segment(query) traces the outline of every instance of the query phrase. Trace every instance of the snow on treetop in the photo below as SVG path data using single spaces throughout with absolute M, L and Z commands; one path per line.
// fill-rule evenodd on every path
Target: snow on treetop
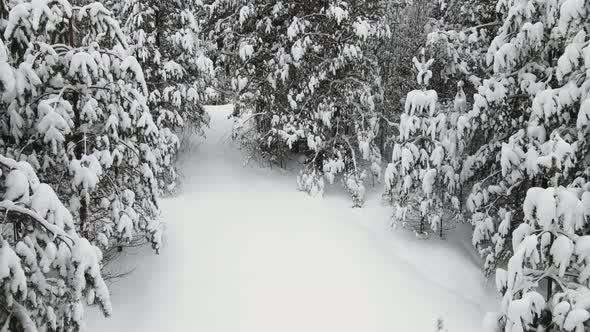
M 333 18 L 338 22 L 336 23 L 341 24 L 343 20 L 348 19 L 349 14 L 347 10 L 341 7 L 345 7 L 348 5 L 343 1 L 339 1 L 338 4 L 340 5 L 336 5 L 332 2 L 327 10 L 327 16 Z

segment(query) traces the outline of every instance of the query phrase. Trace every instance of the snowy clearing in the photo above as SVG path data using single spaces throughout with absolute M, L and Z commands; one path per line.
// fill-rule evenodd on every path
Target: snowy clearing
M 450 234 L 454 241 L 418 240 L 408 232 L 389 229 L 391 209 L 380 204 L 378 185 L 363 209 L 351 209 L 349 197 L 330 192 L 320 201 L 297 191 L 292 174 L 275 170 L 244 167 L 241 153 L 227 138 L 231 128 L 231 106 L 208 107 L 212 119 L 206 140 L 180 165 L 185 177 L 182 195 L 162 202 L 163 217 L 167 228 L 161 255 L 155 257 L 150 249 L 131 250 L 115 263 L 121 271 L 134 269 L 133 274 L 110 284 L 114 316 L 104 320 L 96 310 L 87 317 L 89 331 L 190 331 L 225 332 L 254 331 L 258 332 L 433 331 L 436 317 L 443 316 L 450 332 L 479 331 L 484 313 L 493 309 L 499 300 L 490 282 L 484 280 L 479 263 L 470 252 L 471 248 L 458 245 L 466 234 Z

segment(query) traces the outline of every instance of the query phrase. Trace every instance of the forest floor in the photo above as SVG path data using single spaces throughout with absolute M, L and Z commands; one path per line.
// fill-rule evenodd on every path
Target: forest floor
M 337 189 L 328 189 L 324 199 L 313 199 L 297 191 L 293 172 L 244 165 L 243 153 L 228 139 L 232 123 L 228 118 L 231 106 L 207 107 L 212 119 L 205 141 L 183 157 L 180 167 L 185 177 L 180 195 L 162 201 L 163 219 L 167 226 L 165 242 L 160 255 L 155 256 L 149 248 L 130 249 L 109 268 L 115 272 L 133 271 L 110 285 L 114 315 L 106 320 L 95 310 L 89 310 L 87 322 L 89 332 L 112 331 L 293 332 L 349 332 L 434 331 L 435 320 L 442 315 L 450 332 L 470 332 L 480 330 L 482 316 L 499 303 L 493 284 L 482 276 L 480 264 L 468 242 L 467 227 L 460 227 L 450 233 L 447 240 L 419 240 L 408 231 L 392 229 L 389 225 L 390 208 L 381 203 L 379 197 L 380 185 L 374 188 L 364 209 L 352 209 L 349 198 Z

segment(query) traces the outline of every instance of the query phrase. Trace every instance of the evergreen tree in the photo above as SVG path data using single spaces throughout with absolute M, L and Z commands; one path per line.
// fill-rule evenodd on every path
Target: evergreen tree
M 209 86 L 214 73 L 213 64 L 206 54 L 209 46 L 202 40 L 200 22 L 204 13 L 200 1 L 155 1 L 125 0 L 122 6 L 121 16 L 125 21 L 124 30 L 131 46 L 129 53 L 137 58 L 143 70 L 149 93 L 147 104 L 160 131 L 160 141 L 156 156 L 159 166 L 155 171 L 160 187 L 169 192 L 174 188 L 177 175 L 173 163 L 181 142 L 178 135 L 184 132 L 203 134 L 202 128 L 208 124 L 209 120 L 208 114 L 202 109 L 202 103 L 216 93 Z
M 221 47 L 223 55 L 218 62 L 228 67 L 233 77 L 232 87 L 236 94 L 236 112 L 239 117 L 236 127 L 236 136 L 260 154 L 268 157 L 270 161 L 285 166 L 287 155 L 296 151 L 308 154 L 309 162 L 298 181 L 301 190 L 322 194 L 324 176 L 331 184 L 339 174 L 357 207 L 364 201 L 366 169 L 365 165 L 377 167 L 382 157 L 374 141 L 378 131 L 379 118 L 374 106 L 381 101 L 376 57 L 372 54 L 371 41 L 390 36 L 389 28 L 382 23 L 383 1 L 333 1 L 329 3 L 313 1 L 291 2 L 225 0 L 206 5 L 215 24 L 211 34 Z
M 464 81 L 467 95 L 471 96 L 481 84 L 482 79 L 489 74 L 486 56 L 489 44 L 496 34 L 501 22 L 497 20 L 495 8 L 497 0 L 445 0 L 439 1 L 438 6 L 433 9 L 433 18 L 427 23 L 427 46 L 435 60 L 434 72 L 438 74 L 433 79 L 432 83 L 442 97 L 451 97 L 455 93 L 453 85 L 448 82 Z
M 9 14 L 3 13 L 2 33 L 5 46 L 0 50 L 14 70 L 2 71 L 3 85 L 1 107 L 7 111 L 0 114 L 0 148 L 6 156 L 29 162 L 42 180 L 51 185 L 78 222 L 76 230 L 92 242 L 106 249 L 130 241 L 140 234 L 145 234 L 156 250 L 160 247 L 162 229 L 157 220 L 157 186 L 153 171 L 158 167 L 155 151 L 161 136 L 147 105 L 147 87 L 141 67 L 133 56 L 127 53 L 125 37 L 117 22 L 103 5 L 96 2 L 74 7 L 66 1 L 48 0 L 16 3 L 8 3 Z
M 467 156 L 461 174 L 461 185 L 473 187 L 466 201 L 467 211 L 475 227 L 473 241 L 485 260 L 485 271 L 490 273 L 510 257 L 512 249 L 506 243 L 510 241 L 512 230 L 523 222 L 522 205 L 528 189 L 535 186 L 547 187 L 554 175 L 559 174 L 559 184 L 567 186 L 580 175 L 585 174 L 586 163 L 580 163 L 587 155 L 585 126 L 576 123 L 585 121 L 583 104 L 588 88 L 584 76 L 583 50 L 588 38 L 583 27 L 588 15 L 585 1 L 570 1 L 539 3 L 528 1 L 516 3 L 508 1 L 481 2 L 478 6 L 469 6 L 460 1 L 451 1 L 445 11 L 465 13 L 445 19 L 445 23 L 440 22 L 429 36 L 429 45 L 442 55 L 445 65 L 442 72 L 455 79 L 466 78 L 468 91 L 475 90 L 472 110 L 458 119 L 458 136 L 467 143 L 465 149 Z
M 458 136 L 472 144 L 462 170 L 461 181 L 465 184 L 474 181 L 473 189 L 466 202 L 474 228 L 473 241 L 485 260 L 485 270 L 489 273 L 507 260 L 507 270 L 499 269 L 496 276 L 498 288 L 504 296 L 500 313 L 487 318 L 491 330 L 517 331 L 588 330 L 587 293 L 585 239 L 588 235 L 587 203 L 589 167 L 588 133 L 590 83 L 588 76 L 590 48 L 587 27 L 590 13 L 587 1 L 562 1 L 498 1 L 496 9 L 502 17 L 499 29 L 492 37 L 486 53 L 483 80 L 471 79 L 478 93 L 474 94 L 472 110 L 458 119 Z M 481 59 L 483 54 L 479 46 L 474 45 L 472 54 Z
M 505 244 L 513 229 L 524 220 L 520 210 L 528 188 L 535 186 L 547 187 L 556 174 L 559 178 L 558 183 L 567 186 L 579 176 L 587 177 L 586 163 L 582 162 L 588 154 L 584 101 L 588 92 L 588 80 L 584 77 L 583 48 L 588 39 L 584 30 L 579 28 L 588 17 L 582 3 L 568 1 L 561 5 L 556 3 L 534 4 L 527 2 L 524 6 L 502 2 L 498 2 L 498 10 L 505 15 L 505 21 L 488 49 L 487 60 L 495 75 L 483 81 L 474 97 L 474 107 L 460 122 L 466 139 L 484 142 L 466 161 L 470 166 L 464 169 L 463 180 L 478 179 L 466 204 L 473 213 L 472 221 L 475 226 L 474 241 L 486 259 L 486 268 L 490 271 L 498 262 L 508 257 L 510 250 Z
M 501 312 L 487 315 L 486 322 L 488 330 L 493 331 L 499 327 L 508 332 L 527 331 L 584 331 L 590 328 L 590 314 L 587 307 L 590 291 L 590 235 L 588 235 L 588 226 L 590 215 L 590 183 L 579 182 L 573 187 L 567 188 L 559 186 L 546 188 L 534 187 L 528 190 L 523 206 L 524 220 L 512 233 L 512 249 L 514 253 L 508 262 L 507 270 L 499 269 L 496 274 L 496 285 L 503 296 Z
M 109 293 L 101 274 L 101 251 L 77 233 L 74 218 L 49 185 L 40 181 L 31 165 L 24 161 L 17 162 L 0 154 L 0 211 L 4 217 L 0 227 L 0 331 L 31 331 L 44 330 L 61 331 L 80 330 L 83 324 L 84 305 L 89 304 L 98 304 L 106 316 L 112 312 Z M 0 62 L 3 69 L 8 69 L 2 61 L 0 55 Z
M 427 225 L 442 237 L 444 227 L 443 222 L 448 216 L 446 212 L 459 210 L 459 200 L 457 196 L 459 185 L 460 156 L 462 147 L 451 124 L 456 122 L 457 116 L 462 112 L 464 96 L 460 84 L 455 109 L 439 105 L 436 91 L 427 89 L 432 73 L 430 69 L 434 60 L 426 61 L 424 48 L 419 59 L 413 59 L 418 74 L 417 81 L 421 88 L 407 94 L 404 111 L 401 116 L 399 126 L 399 135 L 395 139 L 392 155 L 392 160 L 385 171 L 385 186 L 386 194 L 392 200 L 396 200 L 394 215 L 394 224 L 409 225 L 421 236 L 427 235 Z
M 379 132 L 375 140 L 383 156 L 390 156 L 393 138 L 397 133 L 396 125 L 403 111 L 403 104 L 399 101 L 404 99 L 408 91 L 419 88 L 415 78 L 414 66 L 411 60 L 419 51 L 423 47 L 425 35 L 429 20 L 433 5 L 432 1 L 424 0 L 411 1 L 403 0 L 387 1 L 384 19 L 391 32 L 391 38 L 384 38 L 376 40 L 373 44 L 374 51 L 378 60 L 380 75 L 382 79 L 383 103 L 376 104 L 380 119 Z

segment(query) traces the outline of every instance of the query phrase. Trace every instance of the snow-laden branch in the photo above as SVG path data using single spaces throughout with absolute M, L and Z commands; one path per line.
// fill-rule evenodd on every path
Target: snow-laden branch
M 36 222 L 40 224 L 44 229 L 53 234 L 55 238 L 68 239 L 73 242 L 73 241 L 69 235 L 65 233 L 65 231 L 55 225 L 50 223 L 40 216 L 37 212 L 27 208 L 18 205 L 13 202 L 8 200 L 3 200 L 5 201 L 0 201 L 0 209 L 4 210 L 7 212 L 13 211 L 20 214 L 28 216 Z

